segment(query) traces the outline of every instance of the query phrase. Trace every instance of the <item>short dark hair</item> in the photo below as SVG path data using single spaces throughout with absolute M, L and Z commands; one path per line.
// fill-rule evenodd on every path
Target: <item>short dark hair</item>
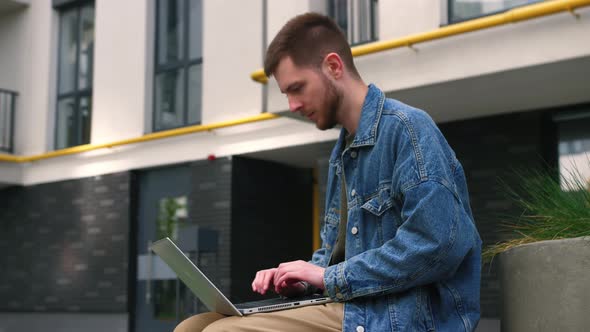
M 349 72 L 359 79 L 360 77 L 354 64 L 350 46 L 343 32 L 339 27 L 330 17 L 316 13 L 306 13 L 295 17 L 288 21 L 278 33 L 272 41 L 267 50 L 264 65 L 265 74 L 269 77 L 275 72 L 280 61 L 287 56 L 291 57 L 295 65 L 306 67 L 320 68 L 322 61 L 327 54 L 334 52 L 340 56 Z

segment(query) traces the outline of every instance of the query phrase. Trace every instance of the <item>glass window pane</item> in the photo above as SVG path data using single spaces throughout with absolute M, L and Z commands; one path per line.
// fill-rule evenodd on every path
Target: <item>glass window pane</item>
M 80 119 L 81 137 L 82 141 L 78 144 L 86 144 L 90 143 L 91 123 L 91 115 L 92 97 L 81 97 L 80 100 L 79 113 L 80 111 Z
M 156 85 L 155 116 L 155 130 L 162 130 L 182 126 L 184 121 L 183 112 L 184 107 L 183 102 L 184 93 L 183 91 L 184 83 L 183 85 L 184 79 L 183 71 L 179 70 L 158 74 L 155 81 Z
M 190 59 L 197 59 L 202 58 L 202 0 L 190 0 L 189 5 L 190 5 L 189 34 L 189 44 L 190 50 L 189 55 Z
M 81 9 L 80 20 L 80 31 L 79 64 L 79 72 L 78 76 L 79 82 L 79 89 L 85 89 L 92 86 L 93 53 L 94 35 L 94 6 L 86 6 Z
M 76 64 L 77 46 L 77 9 L 72 9 L 62 13 L 60 19 L 60 34 L 59 57 L 59 93 L 65 93 L 74 91 L 75 87 Z
M 57 135 L 56 140 L 56 148 L 59 149 L 65 148 L 71 146 L 77 145 L 76 117 L 76 110 L 75 99 L 73 98 L 65 98 L 58 101 L 56 131 Z
M 372 0 L 355 0 L 358 4 L 358 10 L 355 20 L 358 24 L 358 39 L 357 43 L 371 41 L 372 39 L 372 8 L 371 4 Z
M 350 45 L 356 45 L 372 41 L 376 38 L 376 11 L 378 6 L 375 4 L 376 0 L 330 0 L 329 14 L 344 32 Z
M 585 116 L 578 119 L 565 121 L 558 123 L 559 137 L 559 163 L 560 173 L 563 179 L 570 181 L 577 179 L 586 184 L 589 191 L 590 189 L 590 116 Z M 568 189 L 563 182 L 562 185 L 563 189 Z
M 12 122 L 11 117 L 12 102 L 11 101 L 12 97 L 10 94 L 0 91 L 0 149 L 8 149 L 10 146 L 10 127 Z
M 200 64 L 198 65 L 194 65 L 189 68 L 188 105 L 188 124 L 196 124 L 201 123 L 201 115 L 202 93 L 202 65 Z
M 186 221 L 188 216 L 187 201 L 187 196 L 180 196 L 176 197 L 165 197 L 160 199 L 156 223 L 156 228 L 157 238 L 171 237 L 174 240 L 178 238 L 178 233 L 182 226 L 186 225 Z M 177 304 L 181 305 L 183 297 L 185 297 L 186 287 L 180 287 L 179 280 L 154 280 L 154 318 L 160 320 L 175 320 L 177 313 Z M 177 286 L 179 292 L 177 295 Z
M 177 61 L 183 59 L 183 46 L 184 36 L 183 32 L 184 26 L 183 20 L 184 6 L 183 7 L 184 0 L 159 0 L 158 5 L 158 27 L 157 36 L 158 60 L 157 62 L 159 65 Z
M 348 0 L 332 0 L 331 4 L 330 15 L 333 19 L 343 31 L 347 37 L 350 36 L 348 25 Z
M 474 18 L 499 12 L 507 10 L 511 8 L 528 4 L 544 1 L 545 0 L 450 0 L 451 15 L 450 22 L 456 22 Z

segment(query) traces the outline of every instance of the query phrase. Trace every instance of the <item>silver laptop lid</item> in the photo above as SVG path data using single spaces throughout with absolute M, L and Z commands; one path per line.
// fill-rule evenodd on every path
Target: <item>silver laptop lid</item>
M 177 275 L 207 307 L 211 311 L 227 315 L 242 316 L 242 314 L 196 266 L 171 240 L 167 237 L 152 244 L 150 248 L 164 260 Z

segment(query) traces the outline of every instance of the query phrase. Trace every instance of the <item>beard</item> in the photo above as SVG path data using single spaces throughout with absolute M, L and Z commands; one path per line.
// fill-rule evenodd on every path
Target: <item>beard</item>
M 342 92 L 322 73 L 321 77 L 325 88 L 324 98 L 319 110 L 316 125 L 317 128 L 321 130 L 325 130 L 334 128 L 338 123 L 337 116 L 339 108 L 340 109 L 343 97 Z

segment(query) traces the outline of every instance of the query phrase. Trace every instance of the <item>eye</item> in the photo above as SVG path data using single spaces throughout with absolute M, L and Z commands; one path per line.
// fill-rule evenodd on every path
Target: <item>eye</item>
M 302 91 L 303 87 L 303 85 L 301 84 L 294 86 L 292 90 L 292 93 L 300 93 Z

